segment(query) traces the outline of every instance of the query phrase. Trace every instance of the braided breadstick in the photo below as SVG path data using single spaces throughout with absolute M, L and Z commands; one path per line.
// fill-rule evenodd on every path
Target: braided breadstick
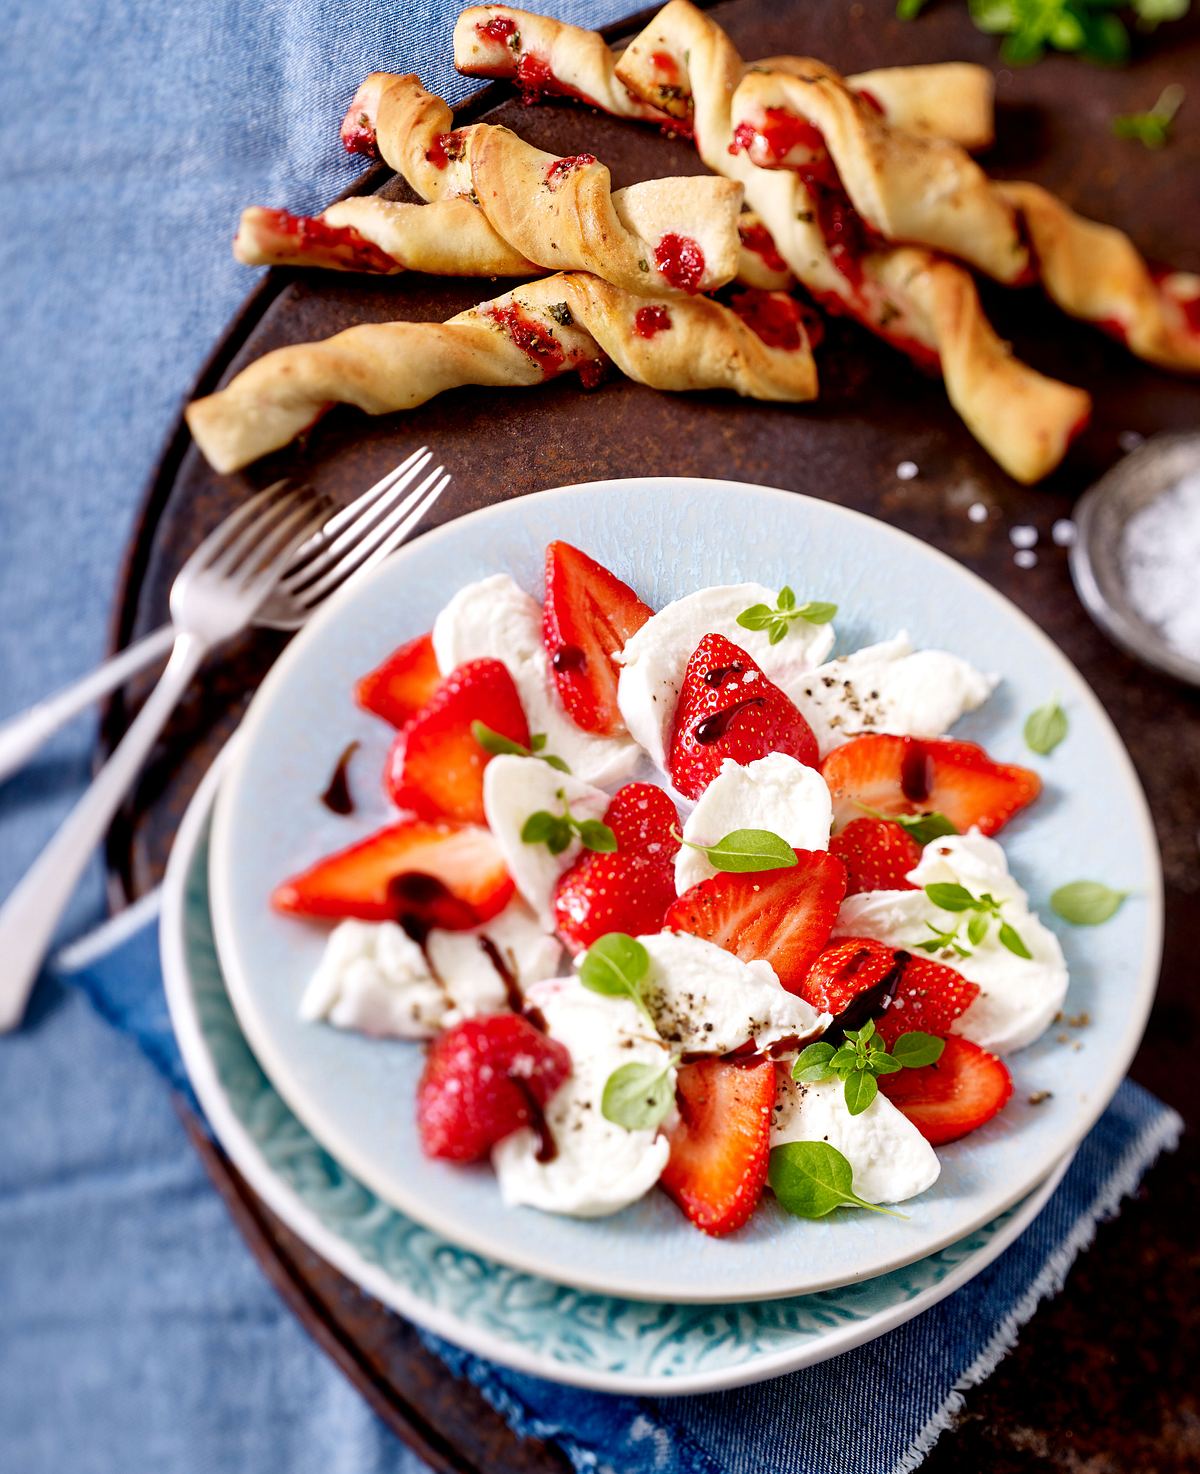
M 796 304 L 789 297 L 749 293 L 731 310 L 705 297 L 647 299 L 584 273 L 570 273 L 534 281 L 440 323 L 391 323 L 354 326 L 322 342 L 276 349 L 242 371 L 224 388 L 189 405 L 185 416 L 197 445 L 216 471 L 231 472 L 292 441 L 336 403 L 352 404 L 372 415 L 416 407 L 447 389 L 465 385 L 530 386 L 572 369 L 593 382 L 607 358 L 633 380 L 663 390 L 723 389 L 762 400 L 801 401 L 816 396 L 816 371 Z
M 853 241 L 853 211 L 830 217 L 826 201 L 815 199 L 793 172 L 757 168 L 742 152 L 733 152 L 730 102 L 744 64 L 722 29 L 685 0 L 671 0 L 615 63 L 615 73 L 634 94 L 689 122 L 698 152 L 710 169 L 743 182 L 748 206 L 760 217 L 781 259 L 822 304 L 851 315 L 925 367 L 942 371 L 952 403 L 990 454 L 1019 481 L 1035 482 L 1054 468 L 1089 415 L 1090 399 L 1084 392 L 1045 377 L 1017 360 L 988 324 L 968 273 L 930 252 L 869 249 Z M 1024 418 L 1016 424 L 1006 407 L 1020 403 Z
M 454 29 L 454 58 L 457 69 L 467 75 L 514 80 L 531 95 L 558 95 L 570 97 L 612 114 L 663 125 L 682 131 L 683 115 L 633 96 L 615 73 L 616 56 L 598 33 L 509 6 L 484 4 L 462 11 Z M 968 149 L 984 148 L 993 141 L 993 81 L 987 70 L 964 62 L 871 70 L 848 79 L 850 85 L 865 94 L 894 123 L 916 134 L 952 138 Z M 756 64 L 787 71 L 796 59 L 782 57 Z M 659 80 L 669 87 L 671 79 L 665 76 Z
M 589 154 L 563 159 L 527 145 L 507 128 L 481 124 L 454 130 L 450 107 L 426 91 L 416 77 L 375 73 L 362 84 L 343 123 L 342 136 L 348 148 L 381 156 L 424 197 L 444 209 L 456 198 L 469 197 L 487 226 L 475 225 L 478 236 L 546 270 L 584 269 L 628 290 L 648 293 L 713 291 L 735 277 L 738 259 L 737 216 L 741 200 L 741 186 L 726 179 L 671 179 L 647 181 L 613 193 L 608 169 Z M 375 242 L 379 233 L 364 223 L 372 207 L 359 201 L 357 228 Z M 402 243 L 390 253 L 406 260 Z

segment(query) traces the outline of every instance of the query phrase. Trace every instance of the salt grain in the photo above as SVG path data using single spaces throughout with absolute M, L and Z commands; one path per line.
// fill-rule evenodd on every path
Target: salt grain
M 1019 549 L 1028 549 L 1036 546 L 1038 539 L 1038 532 L 1035 527 L 1026 525 L 1018 525 L 1011 528 L 1009 535 L 1012 545 Z
M 1037 565 L 1038 559 L 1036 552 L 1029 549 L 1018 549 L 1014 554 L 1014 562 L 1019 568 L 1026 569 L 1030 569 Z
M 984 522 L 988 519 L 989 513 L 987 506 L 981 502 L 975 502 L 969 508 L 967 514 L 969 519 L 972 523 L 979 524 Z
M 1200 603 L 1194 595 L 1200 560 L 1200 470 L 1187 476 L 1135 513 L 1125 526 L 1120 553 L 1125 585 L 1132 602 L 1147 622 L 1157 627 L 1171 647 L 1190 658 L 1200 662 Z
M 916 463 L 910 460 L 906 460 L 899 463 L 896 468 L 896 477 L 904 482 L 915 478 L 919 474 L 919 469 Z
M 1051 532 L 1053 542 L 1058 546 L 1065 547 L 1073 546 L 1077 538 L 1077 530 L 1073 521 L 1068 518 L 1056 519 L 1053 524 Z

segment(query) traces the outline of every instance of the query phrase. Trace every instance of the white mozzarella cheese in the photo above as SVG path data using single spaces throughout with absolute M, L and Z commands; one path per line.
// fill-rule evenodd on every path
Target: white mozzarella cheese
M 667 753 L 679 694 L 688 661 L 705 634 L 720 633 L 752 657 L 770 680 L 787 690 L 828 657 L 835 637 L 832 624 L 814 625 L 795 619 L 785 639 L 772 646 L 766 632 L 746 630 L 737 624 L 738 615 L 757 604 L 775 605 L 778 593 L 756 582 L 703 589 L 667 604 L 632 636 L 617 659 L 621 667 L 617 700 L 629 732 L 660 768 L 666 769 Z
M 718 774 L 697 802 L 682 829 L 685 840 L 712 846 L 733 830 L 752 828 L 773 831 L 798 850 L 827 850 L 833 814 L 830 792 L 820 773 L 786 754 L 772 753 L 744 766 L 729 758 L 724 761 Z M 675 863 L 675 883 L 679 893 L 716 873 L 706 854 L 685 844 L 679 851 Z
M 559 701 L 542 638 L 542 606 L 507 574 L 497 574 L 468 585 L 457 592 L 438 615 L 432 631 L 435 656 L 443 676 L 466 661 L 489 658 L 501 661 L 509 671 L 518 690 L 531 734 L 546 734 L 546 751 L 562 758 L 576 776 L 595 783 L 618 783 L 633 771 L 639 759 L 638 747 L 628 736 L 606 737 L 584 731 L 574 723 Z
M 538 758 L 502 755 L 493 758 L 484 769 L 484 804 L 486 819 L 518 892 L 528 902 L 541 926 L 548 932 L 554 928 L 552 898 L 559 876 L 573 863 L 581 849 L 577 838 L 559 855 L 553 855 L 544 843 L 525 843 L 520 837 L 526 821 L 535 812 L 546 811 L 561 815 L 565 802 L 576 820 L 601 819 L 610 801 L 605 791 L 571 774 L 564 774 Z
M 706 940 L 684 933 L 665 932 L 638 938 L 650 956 L 651 968 L 643 993 L 661 1038 L 680 1054 L 726 1054 L 752 1040 L 760 1050 L 785 1041 L 807 1041 L 823 1030 L 831 1019 L 818 1013 L 807 1001 L 784 990 L 769 963 L 761 959 L 747 963 Z
M 337 926 L 328 938 L 323 956 L 302 998 L 300 1016 L 309 1021 L 325 1020 L 336 1027 L 377 1035 L 417 1039 L 432 1037 L 441 1029 L 448 1006 L 447 993 L 432 972 L 421 949 L 395 922 L 371 923 L 348 919 Z
M 450 995 L 452 1007 L 445 1022 L 445 1027 L 473 1014 L 498 1011 L 509 1007 L 509 992 L 499 966 L 505 968 L 521 993 L 534 984 L 559 974 L 563 948 L 557 938 L 544 930 L 530 908 L 518 898 L 512 901 L 500 915 L 480 927 L 466 931 L 433 930 L 426 943 L 429 962 Z
M 998 677 L 979 673 L 967 661 L 941 650 L 914 651 L 906 631 L 891 639 L 821 665 L 784 687 L 815 733 L 822 756 L 852 736 L 875 732 L 931 738 L 944 735 L 964 714 L 979 707 L 997 686 Z
M 544 1108 L 545 1120 L 556 1150 L 549 1161 L 539 1161 L 539 1136 L 524 1129 L 499 1142 L 491 1157 L 504 1201 L 577 1217 L 597 1217 L 616 1213 L 648 1192 L 658 1180 L 669 1154 L 667 1139 L 655 1130 L 628 1130 L 605 1119 L 600 1110 L 605 1083 L 618 1067 L 634 1062 L 667 1068 L 674 1083 L 668 1048 L 654 1038 L 644 1017 L 630 1000 L 597 995 L 572 977 L 541 982 L 530 990 L 528 1002 L 540 1011 L 550 1036 L 565 1045 L 572 1057 L 572 1073 Z
M 939 1178 L 940 1166 L 936 1153 L 922 1135 L 881 1092 L 860 1115 L 852 1116 L 845 1105 L 843 1084 L 839 1079 L 805 1086 L 791 1079 L 790 1070 L 780 1067 L 777 1071 L 777 1094 L 771 1134 L 771 1148 L 797 1141 L 826 1141 L 842 1154 L 851 1165 L 853 1191 L 870 1203 L 900 1202 L 927 1190 Z
M 1030 908 L 1025 893 L 1009 872 L 1001 845 L 973 830 L 967 834 L 937 839 L 925 847 L 920 863 L 908 876 L 917 890 L 866 892 L 846 898 L 839 914 L 834 935 L 866 936 L 899 948 L 908 948 L 961 922 L 959 941 L 970 953 L 965 958 L 948 948 L 936 954 L 936 958 L 978 985 L 981 993 L 954 1024 L 955 1032 L 1000 1055 L 1028 1046 L 1044 1032 L 1062 1007 L 1068 984 L 1068 971 L 1059 941 Z M 1003 904 L 1002 914 L 1033 956 L 1023 960 L 999 941 L 999 924 L 992 922 L 983 940 L 973 946 L 966 937 L 966 917 L 935 907 L 922 888 L 933 883 L 959 883 L 977 897 L 987 892 Z

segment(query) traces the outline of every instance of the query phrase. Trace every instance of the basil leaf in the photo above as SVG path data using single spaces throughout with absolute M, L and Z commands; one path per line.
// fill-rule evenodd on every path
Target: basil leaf
M 859 1062 L 859 1056 L 857 1050 L 853 1048 L 842 1047 L 836 1051 L 829 1061 L 830 1069 L 844 1079 L 845 1074 L 858 1068 Z
M 867 1067 L 875 1076 L 899 1072 L 904 1067 L 902 1062 L 884 1050 L 872 1051 Z
M 685 841 L 691 847 L 703 852 L 717 871 L 729 873 L 747 873 L 793 867 L 798 863 L 795 851 L 784 839 L 770 831 L 758 829 L 744 829 L 730 832 L 715 845 L 707 846 Z
M 508 755 L 531 756 L 530 749 L 494 730 L 481 721 L 472 721 L 470 729 L 473 738 L 484 750 L 493 755 Z
M 1008 922 L 1002 922 L 999 931 L 999 939 L 1002 945 L 1015 955 L 1026 960 L 1032 960 L 1032 954 L 1018 932 Z
M 987 933 L 989 925 L 989 919 L 986 914 L 976 913 L 970 917 L 967 931 L 968 941 L 974 946 L 978 946 L 984 939 Z
M 929 900 L 940 909 L 952 912 L 960 912 L 976 909 L 977 905 L 976 898 L 962 885 L 955 883 L 932 883 L 924 887 L 924 891 Z
M 1082 880 L 1070 883 L 1056 889 L 1050 897 L 1051 909 L 1061 918 L 1075 925 L 1097 925 L 1112 918 L 1130 892 L 1114 890 L 1099 882 Z
M 536 733 L 531 736 L 530 745 L 530 751 L 534 754 L 538 754 L 544 750 L 548 742 L 547 734 L 543 733 Z M 476 725 L 483 725 L 481 724 L 473 724 L 472 731 Z
M 1030 750 L 1040 755 L 1048 755 L 1064 740 L 1068 731 L 1068 720 L 1064 710 L 1056 699 L 1038 708 L 1029 715 L 1024 727 L 1024 739 Z
M 775 645 L 781 642 L 787 636 L 790 627 L 786 619 L 774 619 L 769 626 L 769 644 Z
M 916 19 L 928 0 L 897 0 L 896 13 L 897 18 L 904 21 L 910 21 Z
M 878 1085 L 875 1076 L 866 1070 L 859 1070 L 848 1076 L 844 1085 L 844 1098 L 850 1116 L 857 1116 L 866 1111 L 878 1093 Z
M 925 814 L 902 816 L 884 816 L 899 825 L 918 844 L 923 846 L 938 838 L 958 834 L 958 829 L 948 817 L 938 811 Z
M 599 820 L 586 820 L 578 825 L 578 832 L 582 845 L 589 850 L 601 853 L 614 853 L 617 849 L 617 841 L 614 831 L 608 826 Z
M 777 606 L 780 611 L 790 611 L 796 607 L 796 600 L 794 592 L 789 586 L 785 586 L 779 590 L 777 601 Z
M 560 757 L 555 754 L 537 754 L 552 768 L 566 774 L 570 774 L 571 770 L 568 764 Z
M 736 621 L 738 625 L 749 630 L 763 630 L 775 619 L 774 611 L 768 606 L 764 604 L 758 604 L 744 611 L 738 616 Z
M 835 1053 L 834 1045 L 820 1041 L 806 1047 L 794 1061 L 792 1067 L 792 1075 L 795 1080 L 806 1083 L 819 1083 L 829 1079 L 832 1074 L 830 1063 Z
M 801 1141 L 781 1145 L 771 1150 L 768 1180 L 781 1206 L 794 1216 L 819 1220 L 840 1206 L 854 1206 L 896 1217 L 906 1216 L 864 1201 L 853 1192 L 851 1165 L 842 1153 L 827 1142 Z
M 630 1131 L 654 1129 L 662 1122 L 674 1103 L 675 1094 L 670 1075 L 671 1067 L 634 1061 L 620 1066 L 609 1075 L 604 1087 L 601 1100 L 601 1112 L 605 1119 Z
M 572 838 L 571 827 L 565 819 L 558 819 L 552 832 L 546 842 L 551 854 L 556 856 L 564 853 L 569 846 Z
M 838 611 L 838 605 L 833 603 L 817 601 L 810 601 L 796 611 L 797 615 L 808 623 L 818 625 L 829 623 L 836 615 Z
M 641 994 L 641 985 L 649 971 L 650 957 L 640 942 L 624 933 L 614 932 L 598 938 L 587 951 L 579 968 L 579 979 L 584 986 L 604 996 L 626 997 L 632 1000 L 652 1024 L 653 1020 Z
M 918 1031 L 914 1031 L 900 1035 L 893 1046 L 891 1056 L 903 1068 L 920 1068 L 935 1063 L 941 1056 L 945 1047 L 945 1041 L 939 1037 Z
M 532 813 L 526 820 L 521 831 L 521 839 L 526 844 L 548 843 L 552 835 L 563 821 L 558 817 L 545 810 Z

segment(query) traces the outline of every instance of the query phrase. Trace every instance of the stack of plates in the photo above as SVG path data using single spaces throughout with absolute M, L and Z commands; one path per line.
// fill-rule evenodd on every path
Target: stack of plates
M 572 487 L 489 508 L 427 535 L 330 606 L 293 642 L 258 695 L 228 761 L 203 784 L 181 829 L 167 877 L 162 946 L 171 1012 L 195 1090 L 230 1158 L 277 1215 L 341 1271 L 409 1319 L 494 1360 L 568 1383 L 625 1393 L 693 1393 L 744 1384 L 814 1363 L 869 1340 L 926 1309 L 978 1273 L 1035 1217 L 1129 1066 L 1152 999 L 1160 948 L 1161 880 L 1152 827 L 1128 756 L 1092 693 L 1050 642 L 1005 600 L 944 556 L 878 522 L 802 496 L 725 483 L 662 479 Z M 697 587 L 752 578 L 839 603 L 843 649 L 907 629 L 918 645 L 949 648 L 1005 678 L 999 693 L 960 729 L 1003 759 L 1021 760 L 1023 715 L 1056 694 L 1070 714 L 1070 738 L 1042 768 L 1048 791 L 1003 834 L 1013 868 L 1044 916 L 1054 886 L 1088 875 L 1137 893 L 1104 928 L 1059 928 L 1073 976 L 1067 1011 L 1090 1019 L 1086 1027 L 1056 1031 L 1013 1058 L 1015 1099 L 988 1129 L 942 1150 L 943 1176 L 898 1219 L 852 1212 L 804 1223 L 765 1203 L 745 1230 L 725 1241 L 704 1238 L 658 1193 L 611 1219 L 580 1222 L 502 1206 L 492 1173 L 425 1161 L 417 1145 L 412 1108 L 421 1049 L 301 1023 L 296 1004 L 324 943 L 322 930 L 272 914 L 266 899 L 280 877 L 377 826 L 386 811 L 374 796 L 349 820 L 329 816 L 315 801 L 348 740 L 361 739 L 357 789 L 375 795 L 389 734 L 351 705 L 352 680 L 423 628 L 462 583 L 502 569 L 536 590 L 546 542 L 570 540 L 615 568 L 656 605 Z

